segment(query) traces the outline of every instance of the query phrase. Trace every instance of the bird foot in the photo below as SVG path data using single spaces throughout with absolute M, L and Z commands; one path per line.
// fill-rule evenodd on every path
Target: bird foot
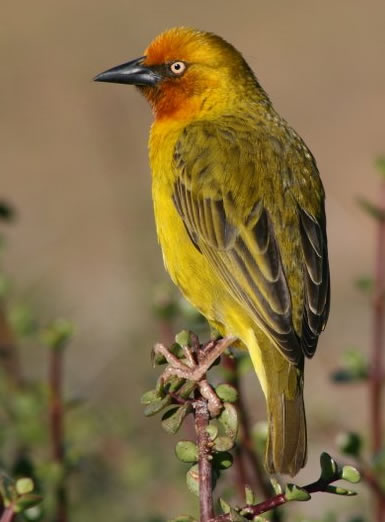
M 208 402 L 208 407 L 210 412 L 213 417 L 217 416 L 220 412 L 222 408 L 222 403 L 209 383 L 206 378 L 206 373 L 216 360 L 229 347 L 238 339 L 234 337 L 227 337 L 217 340 L 210 341 L 205 345 L 201 346 L 195 336 L 192 340 L 192 347 L 186 346 L 182 346 L 184 358 L 183 361 L 169 351 L 167 347 L 159 343 L 154 346 L 154 355 L 160 354 L 166 359 L 168 366 L 160 376 L 160 380 L 164 382 L 168 381 L 172 376 L 191 381 L 196 382 L 200 390 L 201 394 Z

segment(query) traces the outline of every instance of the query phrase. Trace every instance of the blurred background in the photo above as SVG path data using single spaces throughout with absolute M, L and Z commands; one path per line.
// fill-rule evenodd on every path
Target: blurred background
M 374 159 L 385 150 L 384 130 L 385 112 L 385 3 L 381 0 L 324 2 L 251 0 L 196 2 L 112 0 L 108 2 L 84 0 L 18 2 L 2 0 L 0 111 L 1 196 L 15 207 L 18 219 L 2 230 L 7 240 L 1 267 L 13 280 L 10 300 L 30 306 L 42 323 L 61 315 L 75 323 L 77 332 L 65 355 L 65 392 L 67 397 L 86 400 L 74 415 L 77 427 L 71 444 L 79 454 L 96 456 L 84 462 L 71 493 L 72 521 L 158 521 L 196 507 L 183 482 L 184 468 L 173 456 L 174 439 L 162 432 L 158 420 L 143 418 L 139 396 L 153 385 L 155 376 L 148 358 L 152 344 L 164 335 L 151 308 L 158 285 L 168 285 L 153 223 L 150 174 L 147 157 L 147 134 L 153 117 L 143 98 L 132 87 L 92 83 L 92 76 L 110 67 L 142 55 L 145 47 L 160 31 L 181 24 L 218 33 L 241 50 L 278 110 L 303 137 L 317 159 L 326 192 L 332 288 L 332 304 L 329 325 L 321 338 L 316 358 L 306 366 L 306 396 L 310 443 L 309 465 L 298 478 L 299 483 L 315 478 L 320 450 L 335 451 L 334 437 L 342 429 L 357 429 L 368 422 L 366 387 L 339 388 L 330 383 L 330 372 L 335 369 L 344 350 L 354 345 L 367 351 L 370 340 L 370 311 L 366 300 L 354 287 L 353 280 L 373 269 L 375 231 L 372 221 L 356 207 L 357 194 L 376 200 L 379 179 L 374 172 Z M 295 508 L 297 512 L 354 511 L 365 506 L 365 488 L 357 499 L 319 498 L 308 505 Z M 25 371 L 30 379 L 46 377 L 46 352 L 37 342 L 25 341 L 21 345 Z M 247 399 L 253 421 L 265 419 L 264 405 L 255 376 L 247 377 Z

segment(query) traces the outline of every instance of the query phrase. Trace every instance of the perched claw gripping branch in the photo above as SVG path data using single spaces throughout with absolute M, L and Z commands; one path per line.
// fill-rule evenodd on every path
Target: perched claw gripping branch
M 4 474 L 0 474 L 0 493 L 2 505 L 2 510 L 0 507 L 0 522 L 10 522 L 14 520 L 17 514 L 32 510 L 36 506 L 40 503 L 42 499 L 40 496 L 33 493 L 34 489 L 34 482 L 29 478 L 21 478 L 16 481 L 14 481 Z
M 196 436 L 196 441 L 184 440 L 177 442 L 175 452 L 179 460 L 190 465 L 186 475 L 187 487 L 200 498 L 200 522 L 231 522 L 253 520 L 261 520 L 260 515 L 290 501 L 308 501 L 313 493 L 322 492 L 348 496 L 355 495 L 354 491 L 332 485 L 336 481 L 342 479 L 352 483 L 360 482 L 360 473 L 350 465 L 341 467 L 326 453 L 321 454 L 321 474 L 318 480 L 308 485 L 300 487 L 294 484 L 287 484 L 284 490 L 274 482 L 275 496 L 256 504 L 254 494 L 250 488 L 246 487 L 246 504 L 242 507 L 233 507 L 224 500 L 218 499 L 223 514 L 215 515 L 213 493 L 217 481 L 221 473 L 232 466 L 233 458 L 230 452 L 235 446 L 239 424 L 238 410 L 234 405 L 238 398 L 237 390 L 229 384 L 220 384 L 215 387 L 207 380 L 207 371 L 234 342 L 235 338 L 224 338 L 201 345 L 197 336 L 190 332 L 184 331 L 176 336 L 176 342 L 168 348 L 157 343 L 153 351 L 152 357 L 154 365 L 168 364 L 158 380 L 156 388 L 144 394 L 141 399 L 145 407 L 144 415 L 149 416 L 165 410 L 162 417 L 162 426 L 169 433 L 174 434 L 178 431 L 187 415 L 193 414 Z M 172 522 L 195 522 L 194 518 L 189 515 L 176 517 Z

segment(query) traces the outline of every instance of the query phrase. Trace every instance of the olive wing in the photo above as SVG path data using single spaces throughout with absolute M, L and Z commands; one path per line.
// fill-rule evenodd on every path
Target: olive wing
M 314 354 L 319 336 L 327 321 L 330 298 L 330 290 L 325 218 L 322 199 L 317 219 L 297 202 L 298 221 L 303 255 L 297 263 L 303 263 L 301 279 L 303 310 L 301 331 L 296 331 L 293 325 L 291 296 L 274 227 L 273 217 L 264 204 L 263 184 L 248 186 L 252 179 L 250 164 L 256 159 L 251 159 L 250 145 L 241 135 L 238 141 L 227 129 L 219 129 L 213 123 L 192 124 L 185 129 L 175 147 L 173 167 L 175 176 L 173 200 L 190 238 L 200 253 L 206 257 L 227 290 L 243 307 L 248 315 L 272 338 L 276 345 L 289 360 L 297 364 L 302 360 L 304 354 L 309 357 Z M 293 201 L 304 201 L 295 191 L 291 194 Z

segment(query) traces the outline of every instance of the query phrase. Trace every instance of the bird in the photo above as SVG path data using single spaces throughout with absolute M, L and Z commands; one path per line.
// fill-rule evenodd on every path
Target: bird
M 239 347 L 247 349 L 266 399 L 268 427 L 264 466 L 268 472 L 296 475 L 307 461 L 307 435 L 303 393 L 305 360 L 315 354 L 319 336 L 328 319 L 330 303 L 330 285 L 325 208 L 325 193 L 314 157 L 302 139 L 275 110 L 270 99 L 241 53 L 231 44 L 216 34 L 187 27 L 176 27 L 165 31 L 155 38 L 140 57 L 107 70 L 94 77 L 96 81 L 135 85 L 149 102 L 154 116 L 149 139 L 149 157 L 152 174 L 152 194 L 157 233 L 166 270 L 184 295 L 222 336 L 236 336 Z

